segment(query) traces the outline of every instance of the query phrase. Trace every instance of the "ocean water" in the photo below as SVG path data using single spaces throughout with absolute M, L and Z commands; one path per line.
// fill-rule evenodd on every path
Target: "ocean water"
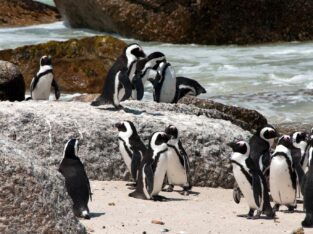
M 208 98 L 222 103 L 254 109 L 265 115 L 271 123 L 291 122 L 312 123 L 313 117 L 313 42 L 296 42 L 258 45 L 242 46 L 231 45 L 227 46 L 207 46 L 191 44 L 183 45 L 178 45 L 154 42 L 139 42 L 147 54 L 156 51 L 163 52 L 174 68 L 177 75 L 189 77 L 198 80 L 207 90 L 206 94 L 199 97 Z M 105 34 L 91 30 L 67 28 L 62 22 L 50 24 L 16 28 L 0 28 L 0 49 L 14 48 L 22 45 L 42 43 L 51 40 L 63 40 Z M 151 86 L 147 86 L 147 90 L 145 94 L 145 99 L 152 99 Z M 129 43 L 136 40 L 118 37 Z M 53 4 L 52 0 L 45 0 L 46 3 Z

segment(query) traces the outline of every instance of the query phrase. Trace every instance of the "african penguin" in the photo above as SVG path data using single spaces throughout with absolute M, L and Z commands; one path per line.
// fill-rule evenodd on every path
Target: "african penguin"
M 104 104 L 113 104 L 114 107 L 118 109 L 122 108 L 119 102 L 126 100 L 131 97 L 133 89 L 135 89 L 139 96 L 142 96 L 144 91 L 141 81 L 137 79 L 133 80 L 136 68 L 136 63 L 140 58 L 144 58 L 145 54 L 139 44 L 134 43 L 127 46 L 124 50 L 122 54 L 117 59 L 109 71 L 106 78 L 102 93 L 96 100 L 91 103 L 92 106 L 98 106 Z
M 249 219 L 254 218 L 259 218 L 263 211 L 269 218 L 273 218 L 275 215 L 270 204 L 270 201 L 267 186 L 264 175 L 259 169 L 253 162 L 253 160 L 249 157 L 250 151 L 250 147 L 248 143 L 244 141 L 239 141 L 230 143 L 229 145 L 233 150 L 231 157 L 231 163 L 233 168 L 233 172 L 235 179 L 247 202 L 249 207 L 249 211 L 247 215 L 240 215 Z M 257 215 L 253 217 L 255 209 L 257 211 Z
M 30 87 L 30 91 L 31 97 L 30 99 L 37 100 L 49 100 L 50 91 L 51 89 L 51 85 L 54 89 L 55 93 L 55 98 L 58 100 L 60 96 L 60 93 L 58 85 L 54 78 L 52 65 L 51 61 L 51 57 L 46 55 L 41 57 L 40 62 L 40 68 L 39 70 L 32 80 Z
M 175 102 L 177 102 L 186 95 L 197 96 L 203 93 L 206 93 L 206 90 L 195 80 L 189 78 L 183 77 L 176 77 L 176 90 L 178 90 L 178 94 L 176 98 Z
M 168 165 L 166 174 L 168 180 L 169 186 L 167 190 L 168 192 L 172 192 L 175 184 L 176 185 L 183 187 L 182 195 L 188 195 L 191 188 L 190 171 L 189 158 L 186 152 L 183 147 L 181 142 L 179 138 L 178 130 L 174 125 L 170 125 L 165 129 L 165 133 L 171 136 L 171 140 L 167 143 L 168 147 L 168 151 L 167 155 L 168 159 Z
M 134 181 L 136 182 L 137 180 L 139 167 L 142 159 L 145 152 L 146 148 L 144 144 L 140 138 L 134 125 L 131 121 L 122 121 L 124 122 L 116 123 L 116 125 L 115 125 L 118 129 L 119 133 L 118 137 L 119 141 L 119 149 L 123 159 L 127 167 L 127 168 L 131 174 Z
M 296 194 L 297 186 L 296 188 L 297 178 L 296 173 L 294 167 L 293 160 L 291 155 L 292 141 L 290 135 L 283 135 L 278 141 L 276 148 L 274 152 L 271 157 L 270 172 L 270 180 L 269 180 L 271 195 L 275 203 L 274 210 L 278 211 L 280 205 L 286 205 L 291 213 L 296 206 Z
M 171 137 L 164 132 L 154 132 L 150 137 L 148 148 L 145 153 L 142 162 L 141 162 L 139 174 L 137 182 L 136 190 L 128 195 L 131 197 L 142 199 L 151 199 L 157 201 L 161 201 L 167 199 L 164 197 L 157 194 L 161 191 L 167 168 L 167 152 L 168 148 L 167 143 Z
M 90 219 L 88 204 L 89 196 L 91 200 L 91 192 L 89 180 L 85 171 L 84 166 L 78 157 L 78 153 L 79 147 L 77 139 L 70 139 L 66 144 L 64 150 L 64 157 L 59 167 L 59 171 L 65 178 L 65 185 L 68 193 L 73 201 L 73 206 L 74 214 L 78 217 L 83 217 L 86 219 Z

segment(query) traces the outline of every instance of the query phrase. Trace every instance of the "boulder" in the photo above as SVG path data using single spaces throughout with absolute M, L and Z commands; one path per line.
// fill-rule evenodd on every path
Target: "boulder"
M 78 102 L 42 101 L 31 101 L 20 103 L 0 102 L 0 135 L 14 140 L 18 145 L 22 145 L 29 151 L 29 155 L 41 165 L 54 169 L 62 161 L 64 145 L 69 139 L 75 137 L 80 139 L 80 149 L 79 156 L 85 165 L 86 171 L 90 179 L 99 180 L 123 180 L 126 169 L 118 149 L 118 132 L 114 125 L 117 121 L 132 120 L 145 143 L 153 132 L 164 129 L 169 124 L 174 124 L 179 129 L 182 142 L 190 158 L 192 179 L 195 185 L 232 188 L 234 180 L 231 172 L 230 155 L 232 151 L 226 144 L 236 139 L 247 139 L 251 134 L 227 120 L 222 119 L 224 115 L 217 110 L 208 110 L 182 104 L 170 104 L 150 102 L 127 101 L 122 103 L 126 109 L 117 111 L 110 106 L 91 107 L 89 103 Z
M 37 24 L 49 23 L 61 20 L 61 16 L 60 15 L 55 7 L 50 6 L 31 0 L 1 0 L 0 9 L 0 27 L 19 26 L 23 26 Z
M 25 86 L 24 79 L 18 67 L 12 63 L 0 60 L 0 101 L 8 100 L 11 101 L 21 101 L 25 99 Z
M 40 58 L 44 55 L 51 55 L 54 74 L 62 92 L 98 93 L 102 91 L 103 86 L 107 72 L 117 58 L 122 52 L 126 44 L 120 40 L 117 39 L 110 36 L 98 36 L 79 39 L 73 39 L 63 42 L 51 41 L 47 43 L 22 47 L 0 51 L 0 59 L 13 62 L 19 66 L 25 78 L 27 88 L 29 88 L 32 78 L 38 71 Z
M 74 216 L 72 209 L 72 202 L 65 188 L 65 182 L 63 176 L 53 167 L 48 168 L 37 164 L 35 157 L 29 151 L 26 144 L 18 144 L 18 142 L 9 140 L 1 136 L 0 141 L 0 202 L 1 206 L 0 213 L 0 233 L 71 233 L 86 233 L 85 229 Z
M 282 1 L 262 0 L 212 0 L 208 1 L 194 0 L 181 0 L 177 1 L 153 0 L 87 0 L 83 1 L 69 0 L 53 0 L 64 19 L 73 27 L 86 27 L 107 32 L 119 33 L 120 35 L 146 41 L 157 41 L 177 43 L 220 44 L 240 44 L 285 41 L 306 40 L 313 40 L 312 14 L 313 6 L 313 1 L 300 1 L 288 0 Z
M 193 105 L 199 107 L 199 108 L 217 110 L 224 114 L 223 119 L 228 120 L 244 129 L 249 131 L 256 130 L 261 127 L 267 124 L 267 119 L 261 114 L 255 110 L 248 109 L 240 107 L 235 106 L 231 106 L 216 102 L 206 99 L 201 99 L 191 96 L 186 96 L 180 100 L 179 99 L 179 103 L 183 103 L 189 105 Z

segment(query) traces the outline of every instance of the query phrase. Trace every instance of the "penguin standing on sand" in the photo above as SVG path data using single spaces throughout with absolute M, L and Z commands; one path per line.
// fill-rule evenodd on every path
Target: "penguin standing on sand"
M 146 148 L 144 144 L 140 138 L 134 125 L 131 121 L 123 121 L 125 122 L 116 123 L 116 125 L 114 125 L 118 128 L 119 134 L 118 138 L 119 140 L 119 149 L 121 153 L 123 159 L 128 169 L 131 174 L 134 181 L 136 182 L 137 181 L 138 173 L 138 169 L 139 171 L 141 161 L 145 152 Z
M 115 108 L 120 109 L 121 107 L 120 102 L 128 99 L 132 94 L 133 88 L 135 89 L 139 96 L 142 96 L 144 91 L 141 81 L 133 78 L 136 68 L 136 63 L 138 59 L 146 57 L 142 49 L 139 45 L 135 43 L 127 46 L 124 50 L 122 55 L 118 57 L 118 58 L 110 69 L 106 78 L 102 93 L 96 100 L 91 103 L 92 106 L 98 106 L 104 104 L 113 104 Z
M 131 197 L 147 200 L 151 199 L 157 201 L 167 200 L 166 198 L 157 194 L 161 191 L 167 168 L 167 152 L 168 148 L 167 143 L 171 137 L 164 132 L 156 132 L 151 135 L 148 148 L 145 153 L 143 159 L 141 163 L 136 189 L 136 190 L 128 195 Z
M 36 100 L 48 100 L 50 95 L 51 85 L 54 89 L 55 93 L 55 98 L 58 100 L 60 96 L 60 93 L 58 85 L 54 78 L 51 60 L 51 57 L 46 55 L 41 57 L 40 62 L 40 68 L 38 72 L 34 78 L 33 78 L 31 83 L 30 88 L 31 99 Z
M 168 147 L 168 151 L 167 155 L 168 159 L 167 175 L 169 186 L 167 189 L 168 192 L 172 192 L 175 184 L 183 187 L 182 195 L 188 195 L 191 188 L 190 171 L 189 159 L 187 154 L 183 147 L 178 134 L 178 130 L 174 125 L 169 125 L 164 131 L 173 138 L 167 143 Z
M 73 205 L 74 214 L 78 217 L 83 217 L 86 219 L 90 219 L 88 204 L 89 196 L 91 200 L 91 192 L 89 180 L 85 171 L 84 166 L 80 160 L 77 155 L 79 148 L 77 139 L 71 139 L 66 143 L 64 150 L 64 157 L 59 167 L 59 171 L 65 178 L 65 185 L 68 193 L 72 199 L 74 204 Z
M 305 227 L 312 227 L 313 225 L 313 160 L 313 137 L 312 133 L 311 133 L 308 140 L 308 162 L 309 168 L 304 177 L 302 182 L 301 189 L 303 196 L 304 199 L 303 206 L 306 213 L 305 219 L 302 222 L 302 226 Z
M 297 176 L 294 167 L 293 160 L 291 154 L 292 143 L 290 135 L 283 135 L 278 141 L 276 148 L 274 152 L 271 157 L 270 172 L 270 181 L 269 179 L 271 195 L 275 203 L 274 210 L 278 211 L 280 205 L 286 205 L 289 212 L 293 212 L 296 206 Z
M 250 219 L 254 219 L 259 218 L 263 211 L 269 218 L 274 218 L 275 214 L 272 209 L 270 202 L 267 186 L 263 173 L 259 169 L 254 163 L 252 159 L 249 157 L 250 151 L 250 147 L 248 143 L 243 141 L 239 141 L 230 143 L 229 145 L 233 150 L 231 157 L 231 161 L 233 168 L 233 172 L 235 179 L 247 202 L 250 208 L 248 214 L 242 216 Z M 253 217 L 255 209 L 257 211 L 257 215 Z

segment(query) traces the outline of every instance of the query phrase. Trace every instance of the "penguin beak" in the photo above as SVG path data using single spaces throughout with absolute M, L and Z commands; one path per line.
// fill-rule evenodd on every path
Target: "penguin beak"
M 162 133 L 162 138 L 166 144 L 171 138 L 171 136 L 165 133 L 163 135 Z
M 234 149 L 237 144 L 236 142 L 230 142 L 226 144 L 233 149 Z
M 120 129 L 121 128 L 123 124 L 120 122 L 117 123 L 113 126 L 117 128 Z

